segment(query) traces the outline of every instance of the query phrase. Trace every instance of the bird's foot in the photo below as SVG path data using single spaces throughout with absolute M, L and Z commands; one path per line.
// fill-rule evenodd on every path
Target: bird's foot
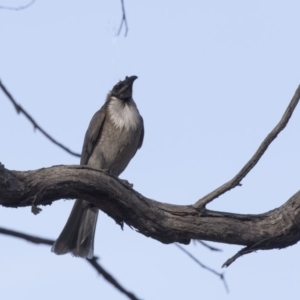
M 108 174 L 113 176 L 113 173 L 108 169 L 102 169 L 102 171 L 106 172 Z

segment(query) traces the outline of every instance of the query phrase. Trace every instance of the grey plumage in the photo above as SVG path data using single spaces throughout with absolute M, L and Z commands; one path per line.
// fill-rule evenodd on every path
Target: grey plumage
M 118 176 L 123 172 L 138 149 L 142 146 L 144 134 L 143 120 L 132 98 L 132 86 L 137 76 L 130 76 L 116 84 L 112 90 L 108 95 L 105 103 L 100 110 L 96 112 L 91 121 L 85 136 L 81 157 L 80 165 L 87 165 L 95 168 L 108 170 L 113 174 Z M 62 232 L 52 247 L 52 252 L 60 255 L 70 252 L 75 256 L 93 258 L 95 232 L 98 213 L 98 208 L 83 200 L 76 200 L 68 220 Z

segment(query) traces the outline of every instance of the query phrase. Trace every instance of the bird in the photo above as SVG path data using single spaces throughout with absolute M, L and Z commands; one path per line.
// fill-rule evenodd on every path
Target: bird
M 101 109 L 96 112 L 92 118 L 85 135 L 81 156 L 80 165 L 86 165 L 90 167 L 107 171 L 111 174 L 118 177 L 125 169 L 138 150 L 142 147 L 144 136 L 144 124 L 143 119 L 132 97 L 133 91 L 133 83 L 139 77 L 135 76 L 126 77 L 124 80 L 118 82 L 108 94 L 106 100 Z M 77 199 L 75 202 L 69 217 L 64 228 L 50 250 L 59 256 L 70 252 L 73 256 L 92 259 L 94 254 L 94 242 L 97 219 L 99 209 L 85 200 Z

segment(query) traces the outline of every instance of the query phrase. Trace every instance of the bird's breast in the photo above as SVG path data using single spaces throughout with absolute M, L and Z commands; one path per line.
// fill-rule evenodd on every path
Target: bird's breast
M 102 169 L 107 169 L 117 176 L 124 171 L 130 161 L 135 154 L 139 143 L 142 132 L 142 120 L 135 105 L 131 106 L 123 105 L 125 104 L 119 105 L 116 103 L 108 106 L 108 110 L 106 116 L 103 126 L 100 139 L 96 145 L 92 155 L 89 160 L 89 165 Z
M 110 102 L 109 102 L 107 110 L 108 116 L 107 116 L 117 129 L 134 130 L 135 130 L 140 126 L 141 118 L 138 110 L 133 100 L 130 101 L 126 103 L 119 99 L 114 97 L 112 97 Z

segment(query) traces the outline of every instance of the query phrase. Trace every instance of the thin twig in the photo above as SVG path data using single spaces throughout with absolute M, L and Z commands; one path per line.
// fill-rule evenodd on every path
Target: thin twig
M 177 243 L 174 243 L 175 247 L 176 246 L 182 251 L 186 254 L 193 260 L 201 267 L 211 272 L 216 275 L 223 281 L 226 291 L 229 292 L 229 290 L 226 282 L 225 277 L 223 273 L 219 273 L 211 268 L 209 267 L 208 267 L 202 263 L 194 256 L 188 251 L 183 247 Z
M 4 93 L 13 104 L 18 114 L 20 113 L 20 112 L 24 114 L 29 121 L 33 124 L 34 128 L 34 129 L 38 129 L 43 135 L 56 145 L 58 146 L 70 154 L 75 156 L 77 157 L 81 157 L 81 155 L 69 149 L 57 141 L 52 137 L 44 130 L 40 127 L 34 119 L 27 113 L 23 107 L 16 102 L 10 93 L 0 80 L 0 87 Z
M 86 261 L 94 267 L 100 275 L 102 275 L 106 281 L 107 281 L 111 284 L 118 290 L 122 293 L 126 295 L 129 299 L 134 300 L 140 300 L 134 294 L 128 291 L 110 274 L 98 263 L 98 259 L 99 258 L 95 257 L 91 259 L 86 259 Z M 53 240 L 41 238 L 23 233 L 16 231 L 10 230 L 3 228 L 0 227 L 0 234 L 2 234 L 11 236 L 23 239 L 29 242 L 37 244 L 43 244 L 47 245 L 52 246 L 55 241 Z
M 212 251 L 221 252 L 222 252 L 222 249 L 217 248 L 210 245 L 200 240 L 193 240 L 199 243 L 205 247 Z
M 267 245 L 270 245 L 274 239 L 274 237 L 270 237 L 272 238 L 267 238 L 260 241 L 254 244 L 243 248 L 239 251 L 232 257 L 227 260 L 222 266 L 223 269 L 223 267 L 227 267 L 230 265 L 237 259 L 242 256 L 246 254 L 249 254 L 256 251 L 261 250 L 267 250 L 271 248 Z M 280 236 L 275 237 L 278 238 L 280 238 Z M 281 234 L 281 238 L 283 235 L 284 234 Z
M 103 268 L 97 261 L 99 259 L 96 257 L 91 258 L 93 259 L 87 259 L 88 262 L 103 276 L 106 280 L 112 284 L 121 292 L 127 296 L 128 296 L 129 299 L 134 300 L 138 300 L 138 298 L 132 293 L 124 289 L 116 280 L 116 279 L 105 270 Z
M 237 259 L 242 256 L 246 254 L 253 253 L 251 252 L 256 251 L 256 249 L 252 250 L 251 247 L 246 247 L 244 248 L 239 251 L 233 256 L 226 261 L 222 266 L 222 268 L 227 267 L 228 267 Z
M 282 118 L 272 131 L 268 134 L 255 153 L 251 158 L 235 177 L 229 181 L 213 191 L 208 194 L 196 202 L 193 206 L 197 209 L 201 209 L 205 207 L 209 203 L 221 195 L 235 187 L 241 185 L 242 180 L 251 170 L 258 162 L 267 149 L 269 145 L 273 142 L 279 133 L 284 129 L 288 122 L 291 116 L 299 101 L 300 97 L 300 85 L 296 91 L 285 112 L 284 113 Z
M 29 7 L 34 4 L 35 0 L 30 1 L 28 4 L 27 4 L 23 6 L 16 7 L 2 6 L 1 4 L 0 9 L 12 10 L 16 11 L 23 10 Z
M 18 238 L 23 239 L 29 242 L 36 244 L 43 244 L 47 245 L 52 246 L 54 242 L 53 240 L 41 238 L 23 233 L 16 231 L 7 229 L 0 227 L 0 234 L 2 234 L 12 236 Z
M 124 36 L 126 37 L 128 32 L 128 27 L 126 15 L 125 10 L 124 0 L 121 0 L 122 12 L 122 17 L 120 25 L 118 32 L 117 36 L 118 34 L 119 36 L 123 27 L 124 24 L 125 27 L 125 32 Z

